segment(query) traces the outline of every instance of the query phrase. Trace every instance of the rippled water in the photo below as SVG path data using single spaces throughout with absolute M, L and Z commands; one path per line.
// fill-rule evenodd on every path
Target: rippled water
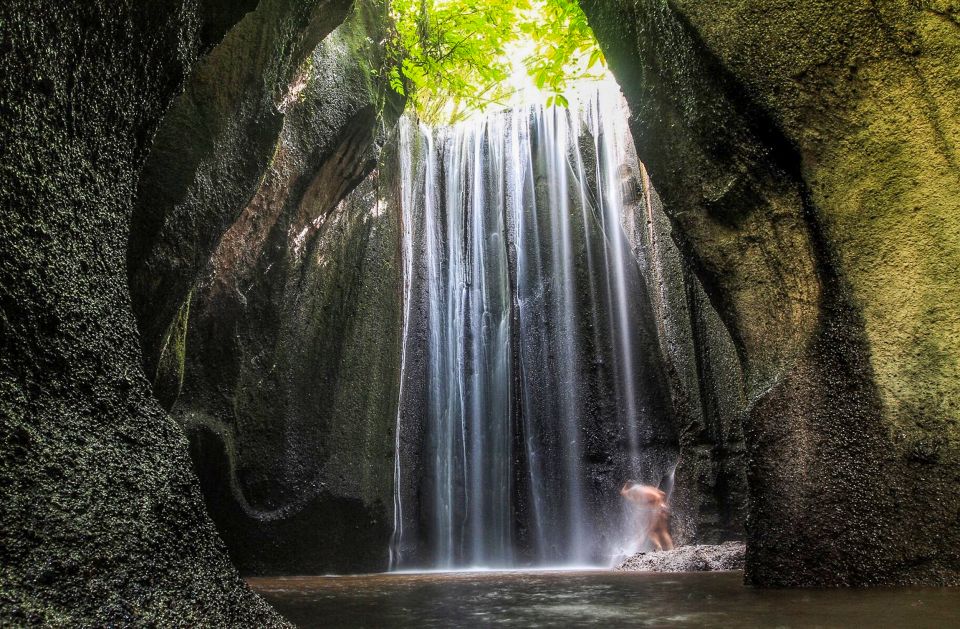
M 755 590 L 742 585 L 742 573 L 643 574 L 602 571 L 541 571 L 533 572 L 471 572 L 322 577 L 250 578 L 251 586 L 290 620 L 303 627 L 580 627 L 584 626 L 809 627 L 960 627 L 960 588 L 901 588 L 858 590 Z

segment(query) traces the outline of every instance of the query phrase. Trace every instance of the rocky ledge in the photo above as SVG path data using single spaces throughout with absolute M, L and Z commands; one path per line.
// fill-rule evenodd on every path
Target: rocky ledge
M 642 552 L 630 557 L 616 567 L 616 571 L 679 572 L 691 572 L 741 570 L 744 568 L 745 544 L 741 542 L 727 542 L 717 545 L 691 545 L 679 547 L 671 551 Z

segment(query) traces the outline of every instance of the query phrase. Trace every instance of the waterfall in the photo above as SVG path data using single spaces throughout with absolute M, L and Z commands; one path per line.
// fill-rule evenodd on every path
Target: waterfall
M 638 165 L 628 163 L 626 110 L 616 84 L 601 83 L 566 107 L 517 107 L 446 128 L 432 129 L 406 117 L 400 128 L 400 169 L 405 283 L 404 364 L 408 343 L 420 342 L 424 365 L 416 378 L 401 369 L 401 407 L 397 420 L 396 498 L 391 567 L 416 564 L 435 568 L 605 564 L 636 535 L 623 525 L 624 508 L 617 491 L 627 477 L 658 483 L 658 468 L 644 453 L 666 396 L 658 360 L 649 351 L 656 343 L 652 312 L 632 247 L 633 209 L 626 207 L 624 188 L 634 184 Z M 400 461 L 402 426 L 417 425 L 421 463 L 406 474 Z M 424 403 L 403 422 L 404 396 L 415 388 Z M 406 536 L 416 537 L 419 561 L 409 561 L 399 553 Z M 404 528 L 403 495 L 417 502 L 411 527 Z M 402 483 L 414 483 L 414 491 L 401 492 Z
M 412 224 L 412 212 L 401 211 L 401 234 L 403 269 L 403 320 L 399 391 L 394 438 L 394 504 L 393 531 L 389 551 L 389 565 L 392 570 L 401 564 L 404 517 L 402 497 L 398 490 L 402 485 L 403 479 L 400 453 L 401 449 L 403 394 L 406 382 L 407 350 L 408 330 L 411 317 L 413 274 L 413 252 L 414 232 Z M 399 123 L 400 145 L 406 148 L 399 156 L 399 162 L 401 186 L 401 208 L 411 208 L 414 204 L 414 187 L 413 157 L 410 145 L 411 124 L 409 118 L 404 118 Z

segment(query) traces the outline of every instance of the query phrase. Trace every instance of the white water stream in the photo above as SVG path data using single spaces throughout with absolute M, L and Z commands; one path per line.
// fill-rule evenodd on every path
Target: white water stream
M 431 129 L 406 116 L 400 123 L 400 164 L 405 284 L 404 361 L 397 426 L 395 522 L 390 566 L 407 567 L 401 550 L 408 535 L 422 539 L 432 568 L 507 567 L 518 565 L 585 565 L 602 563 L 632 543 L 616 490 L 627 476 L 640 477 L 645 469 L 639 434 L 649 412 L 638 374 L 638 290 L 638 266 L 625 232 L 624 177 L 630 139 L 626 112 L 618 88 L 612 83 L 599 83 L 566 108 L 519 107 L 442 129 Z M 424 398 L 421 463 L 417 470 L 404 470 L 401 438 L 403 401 L 414 386 Z M 405 528 L 402 484 L 418 477 L 416 526 Z M 425 357 L 424 375 L 416 381 L 407 372 L 407 348 L 415 332 Z M 603 453 L 588 442 L 592 430 L 610 437 Z M 418 294 L 423 307 L 412 312 Z

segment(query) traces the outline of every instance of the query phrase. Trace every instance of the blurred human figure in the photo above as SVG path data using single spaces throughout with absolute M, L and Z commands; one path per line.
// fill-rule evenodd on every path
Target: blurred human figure
M 638 523 L 639 535 L 642 541 L 648 538 L 657 550 L 672 550 L 674 547 L 669 530 L 669 509 L 666 499 L 666 494 L 658 488 L 642 484 L 629 479 L 620 490 L 621 495 L 629 502 L 637 505 L 641 511 Z

